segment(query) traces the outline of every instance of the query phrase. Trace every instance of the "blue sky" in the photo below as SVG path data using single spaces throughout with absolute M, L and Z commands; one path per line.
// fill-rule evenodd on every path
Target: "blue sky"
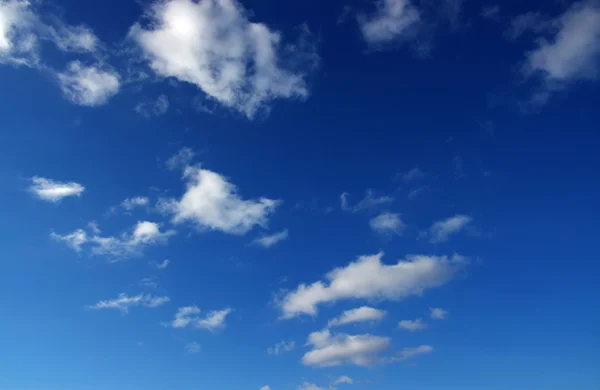
M 0 147 L 1 213 L 0 388 L 14 390 L 69 390 L 252 389 L 258 390 L 411 389 L 597 389 L 600 384 L 597 353 L 600 348 L 596 249 L 598 240 L 599 148 L 600 3 L 592 0 L 512 3 L 471 1 L 352 0 L 285 2 L 255 0 L 92 1 L 0 0 Z

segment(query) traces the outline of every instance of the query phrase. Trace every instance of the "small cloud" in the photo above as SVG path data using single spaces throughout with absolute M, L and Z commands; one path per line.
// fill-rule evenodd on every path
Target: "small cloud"
M 453 235 L 459 232 L 465 228 L 468 224 L 472 222 L 472 218 L 466 215 L 457 215 L 447 219 L 436 222 L 429 228 L 430 243 L 439 243 L 447 241 L 451 235 Z
M 31 178 L 32 183 L 30 189 L 39 199 L 56 203 L 66 197 L 73 196 L 81 196 L 85 189 L 81 184 L 74 182 L 62 182 L 36 176 Z
M 362 307 L 350 310 L 344 311 L 340 316 L 333 319 L 328 322 L 328 327 L 338 326 L 352 323 L 361 322 L 372 322 L 381 320 L 387 315 L 386 311 L 380 310 L 366 306 L 362 306 Z
M 92 107 L 101 105 L 105 103 L 120 90 L 120 85 L 119 77 L 117 73 L 109 69 L 103 69 L 97 66 L 87 66 L 78 61 L 73 61 L 68 66 L 66 71 L 57 74 L 57 78 L 60 86 L 65 97 L 74 103 L 79 105 Z
M 260 390 L 271 390 L 271 387 L 268 385 L 261 387 Z
M 414 36 L 415 29 L 420 23 L 421 19 L 419 11 L 409 0 L 379 0 L 375 2 L 376 10 L 374 13 L 368 15 L 364 14 L 359 14 L 357 20 L 363 37 L 368 44 L 375 47 L 403 40 Z
M 88 229 L 94 234 L 97 235 L 101 233 L 101 231 L 97 222 L 95 221 L 89 221 L 87 225 Z
M 124 200 L 121 204 L 121 205 L 125 210 L 130 211 L 134 209 L 134 208 L 147 206 L 149 203 L 149 198 L 147 197 L 134 197 L 132 198 L 128 198 Z
M 428 345 L 422 345 L 417 347 L 411 348 L 405 348 L 401 350 L 398 354 L 399 360 L 406 360 L 414 358 L 421 355 L 432 353 L 434 350 L 434 348 Z
M 295 343 L 292 339 L 288 341 L 283 341 L 276 343 L 274 347 L 271 347 L 267 349 L 267 354 L 276 356 L 281 354 L 285 352 L 289 352 L 293 350 L 295 347 Z
M 104 309 L 114 309 L 119 310 L 125 314 L 129 312 L 129 308 L 143 306 L 141 307 L 155 308 L 163 305 L 169 302 L 170 298 L 166 296 L 160 297 L 154 296 L 147 294 L 141 294 L 131 297 L 124 293 L 120 293 L 117 299 L 101 301 L 93 305 L 86 307 L 89 309 L 93 309 L 97 310 Z
M 67 244 L 71 248 L 77 252 L 81 252 L 82 248 L 82 245 L 88 242 L 88 238 L 86 232 L 81 229 L 78 229 L 71 233 L 66 235 L 59 235 L 55 233 L 51 233 L 51 238 L 57 241 L 61 241 Z
M 157 268 L 160 269 L 165 269 L 169 266 L 170 262 L 170 260 L 166 259 L 161 263 L 157 264 Z
M 430 317 L 435 320 L 442 320 L 446 318 L 448 314 L 448 311 L 445 310 L 440 308 L 430 308 Z
M 199 315 L 201 311 L 198 307 L 194 306 L 180 307 L 175 315 L 175 319 L 169 324 L 174 328 L 184 328 L 190 325 L 200 329 L 206 329 L 212 331 L 225 327 L 225 323 L 226 317 L 233 311 L 229 308 L 221 310 L 210 311 L 205 318 L 200 318 Z
M 406 172 L 405 173 L 400 175 L 403 181 L 407 183 L 410 182 L 423 179 L 425 176 L 424 172 L 418 167 L 416 167 Z
M 336 386 L 342 384 L 352 384 L 354 383 L 352 379 L 353 378 L 351 378 L 347 376 L 340 376 L 337 380 L 333 382 L 333 385 Z
M 342 210 L 349 211 L 354 213 L 364 211 L 373 211 L 377 209 L 388 205 L 394 202 L 396 198 L 389 196 L 374 196 L 372 190 L 368 189 L 364 198 L 355 205 L 350 207 L 348 200 L 349 194 L 345 192 L 340 195 L 341 206 Z
M 420 318 L 413 320 L 403 320 L 398 323 L 398 327 L 401 329 L 407 330 L 412 332 L 420 330 L 423 330 L 427 328 L 427 324 Z
M 416 189 L 412 190 L 407 194 L 407 198 L 410 199 L 414 199 L 422 193 L 429 189 L 429 186 L 423 186 Z
M 287 229 L 280 232 L 269 235 L 264 235 L 254 240 L 253 239 L 253 244 L 261 246 L 265 248 L 269 248 L 284 240 L 290 236 Z
M 151 276 L 153 277 L 148 277 L 142 278 L 138 284 L 143 287 L 154 289 L 158 288 L 159 284 L 158 283 L 158 278 L 155 276 Z
M 200 352 L 201 350 L 201 346 L 199 343 L 195 342 L 191 342 L 187 344 L 186 343 L 185 349 L 187 353 L 192 354 L 196 354 Z
M 396 213 L 384 212 L 371 219 L 369 223 L 370 228 L 375 232 L 384 235 L 392 235 L 390 234 L 400 235 L 402 231 L 406 226 L 400 219 L 400 215 Z
M 227 309 L 213 311 L 209 312 L 206 318 L 196 321 L 195 326 L 198 328 L 206 329 L 212 331 L 225 326 L 226 317 L 233 311 L 229 308 L 225 308 Z
M 157 117 L 165 114 L 169 107 L 169 101 L 166 95 L 162 94 L 154 101 L 148 102 L 143 102 L 139 103 L 135 106 L 134 111 L 143 117 L 149 119 L 153 117 Z
M 196 155 L 196 154 L 192 149 L 187 147 L 182 147 L 177 153 L 172 156 L 166 161 L 166 165 L 169 170 L 175 170 L 180 168 L 184 168 L 190 165 Z

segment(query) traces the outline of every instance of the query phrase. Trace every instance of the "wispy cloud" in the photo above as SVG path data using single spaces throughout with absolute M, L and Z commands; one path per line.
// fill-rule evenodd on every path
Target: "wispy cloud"
M 120 82 L 119 75 L 113 70 L 107 66 L 95 65 L 86 65 L 78 61 L 73 61 L 68 66 L 66 70 L 57 74 L 57 78 L 62 91 L 65 97 L 75 104 L 79 105 L 92 107 L 101 105 L 105 103 L 113 96 L 118 93 L 120 86 Z
M 134 108 L 134 111 L 143 117 L 147 119 L 163 115 L 168 111 L 169 105 L 169 101 L 166 95 L 162 94 L 157 97 L 155 101 L 146 101 L 138 103 Z
M 375 2 L 376 10 L 373 14 L 359 14 L 357 19 L 364 39 L 369 45 L 376 46 L 405 39 L 413 36 L 414 28 L 417 27 L 421 20 L 419 10 L 408 0 L 378 0 Z
M 428 345 L 421 345 L 417 347 L 403 348 L 398 354 L 398 360 L 406 360 L 414 358 L 418 356 L 428 354 L 433 352 L 434 348 Z
M 192 149 L 187 147 L 183 147 L 166 161 L 166 165 L 169 170 L 173 170 L 190 166 L 191 163 L 196 155 L 196 154 Z
M 184 328 L 190 325 L 200 329 L 206 329 L 212 331 L 225 327 L 226 318 L 232 311 L 232 309 L 228 308 L 221 310 L 210 311 L 204 318 L 200 317 L 201 310 L 195 306 L 180 307 L 175 315 L 175 319 L 169 324 L 174 328 Z
M 456 234 L 465 228 L 468 224 L 472 222 L 472 218 L 466 215 L 457 215 L 441 221 L 435 222 L 429 229 L 429 239 L 431 243 L 439 243 L 444 242 L 448 240 L 450 236 Z
M 269 248 L 275 245 L 281 241 L 288 239 L 289 233 L 287 229 L 283 230 L 283 231 L 268 235 L 263 235 L 260 237 L 253 240 L 253 244 L 261 246 L 265 248 Z
M 121 204 L 122 208 L 128 211 L 130 211 L 134 209 L 134 208 L 147 206 L 149 203 L 149 198 L 147 197 L 131 197 L 133 198 L 128 198 L 124 200 Z
M 289 352 L 293 350 L 295 347 L 295 343 L 292 339 L 288 341 L 283 341 L 276 343 L 274 347 L 269 347 L 266 352 L 270 355 L 274 355 L 276 356 L 281 354 L 285 352 Z
M 29 189 L 40 199 L 47 201 L 56 203 L 66 197 L 73 196 L 81 196 L 85 189 L 81 184 L 74 182 L 62 182 L 37 176 L 31 178 L 32 184 Z
M 361 322 L 372 322 L 381 320 L 387 315 L 386 311 L 373 308 L 367 306 L 363 306 L 358 308 L 349 310 L 343 312 L 340 316 L 333 319 L 328 322 L 328 327 L 338 326 L 352 323 Z
M 201 345 L 197 342 L 191 342 L 187 344 L 186 343 L 185 349 L 187 353 L 192 354 L 196 354 L 200 352 L 201 350 Z
M 162 262 L 157 264 L 157 268 L 160 269 L 165 269 L 169 266 L 170 262 L 171 261 L 167 259 Z
M 412 169 L 400 175 L 400 176 L 404 182 L 408 183 L 409 182 L 416 181 L 424 178 L 425 176 L 424 172 L 418 167 L 416 167 Z
M 403 320 L 399 321 L 398 326 L 398 328 L 410 331 L 412 332 L 426 329 L 428 327 L 426 323 L 420 318 L 418 318 L 414 320 Z
M 98 310 L 103 309 L 115 309 L 127 314 L 131 307 L 140 307 L 155 308 L 163 305 L 169 302 L 170 298 L 166 296 L 159 297 L 146 294 L 147 295 L 141 294 L 134 296 L 129 296 L 123 292 L 115 299 L 102 301 L 87 307 L 90 309 L 94 309 Z
M 345 192 L 340 195 L 341 209 L 347 211 L 354 212 L 369 211 L 373 211 L 379 208 L 387 206 L 395 201 L 394 197 L 384 195 L 380 196 L 374 196 L 372 190 L 368 189 L 364 198 L 353 206 L 350 205 L 348 199 L 350 194 Z

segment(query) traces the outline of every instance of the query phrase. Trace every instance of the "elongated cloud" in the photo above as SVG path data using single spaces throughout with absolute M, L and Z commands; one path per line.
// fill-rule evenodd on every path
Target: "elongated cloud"
M 472 218 L 466 215 L 457 215 L 441 221 L 436 222 L 431 226 L 429 230 L 430 242 L 435 243 L 439 243 L 447 241 L 449 237 L 459 232 L 465 228 L 468 224 L 472 222 Z
M 287 229 L 280 232 L 268 235 L 264 235 L 252 241 L 255 244 L 261 246 L 265 248 L 269 248 L 286 239 L 289 237 L 289 233 Z
M 384 318 L 388 314 L 384 311 L 373 308 L 367 306 L 363 306 L 358 308 L 345 311 L 338 317 L 333 319 L 328 322 L 328 327 L 338 326 L 352 323 L 361 322 L 367 322 L 378 321 Z
M 380 300 L 385 299 L 398 300 L 415 295 L 421 295 L 425 290 L 443 285 L 452 279 L 465 265 L 466 261 L 463 257 L 456 255 L 450 258 L 442 256 L 411 255 L 393 265 L 386 265 L 381 262 L 383 252 L 369 256 L 362 256 L 347 266 L 334 269 L 326 275 L 326 281 L 318 281 L 309 285 L 303 284 L 299 285 L 297 289 L 288 293 L 279 302 L 283 318 L 291 318 L 302 314 L 317 315 L 318 305 L 349 299 L 357 299 Z
M 402 320 L 398 323 L 398 327 L 401 329 L 407 330 L 412 332 L 420 330 L 423 330 L 427 328 L 427 324 L 420 318 L 413 320 Z
M 51 202 L 57 202 L 66 197 L 73 196 L 81 196 L 85 189 L 81 184 L 74 182 L 62 182 L 40 177 L 35 177 L 31 178 L 32 184 L 30 190 L 40 199 Z
M 200 317 L 201 310 L 196 306 L 188 306 L 179 308 L 175 316 L 175 319 L 169 324 L 174 328 L 186 328 L 189 324 L 200 329 L 206 329 L 212 331 L 225 327 L 226 318 L 232 311 L 232 309 L 228 308 L 221 310 L 210 311 L 204 318 Z
M 131 307 L 141 307 L 155 308 L 163 305 L 169 302 L 170 298 L 165 296 L 161 297 L 154 296 L 147 294 L 145 295 L 141 294 L 134 296 L 129 296 L 123 292 L 115 299 L 102 301 L 87 307 L 90 309 L 115 309 L 127 314 Z

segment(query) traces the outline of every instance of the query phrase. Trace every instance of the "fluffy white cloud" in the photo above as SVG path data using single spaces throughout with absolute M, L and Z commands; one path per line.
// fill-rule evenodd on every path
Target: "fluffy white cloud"
M 285 352 L 289 352 L 293 350 L 295 347 L 295 343 L 292 339 L 288 341 L 283 341 L 276 343 L 274 347 L 271 347 L 267 349 L 267 353 L 270 355 L 279 355 Z
M 165 1 L 161 0 L 155 2 L 146 12 L 151 20 L 147 27 L 137 24 L 131 28 L 130 35 L 141 48 L 151 67 L 158 75 L 175 78 L 196 85 L 209 97 L 228 107 L 236 109 L 250 117 L 275 98 L 305 98 L 308 94 L 303 75 L 283 68 L 281 58 L 282 51 L 280 34 L 272 31 L 264 24 L 249 22 L 247 13 L 236 0 L 177 0 Z
M 536 48 L 526 54 L 523 72 L 528 76 L 537 76 L 541 77 L 543 84 L 542 90 L 533 97 L 533 103 L 544 103 L 553 92 L 561 89 L 574 82 L 586 80 L 594 80 L 598 78 L 599 71 L 600 41 L 600 2 L 592 0 L 585 0 L 572 4 L 568 10 L 556 18 L 545 23 L 535 24 L 544 35 L 536 39 Z M 545 37 L 549 31 L 553 35 L 550 40 Z
M 166 113 L 169 107 L 169 101 L 167 96 L 163 94 L 158 97 L 155 101 L 148 101 L 139 103 L 134 107 L 134 111 L 142 116 L 147 119 L 163 115 Z
M 169 324 L 174 328 L 184 328 L 190 325 L 200 329 L 206 329 L 212 331 L 214 331 L 225 326 L 226 317 L 233 311 L 229 308 L 221 310 L 210 311 L 205 318 L 198 317 L 201 311 L 197 306 L 180 307 L 175 315 L 175 319 Z
M 81 184 L 74 182 L 62 182 L 40 177 L 34 177 L 30 180 L 34 183 L 30 186 L 30 190 L 39 198 L 46 201 L 57 202 L 66 197 L 73 196 L 81 196 L 85 189 Z
M 137 207 L 143 207 L 148 205 L 149 203 L 149 198 L 147 197 L 134 197 L 132 198 L 128 198 L 124 200 L 121 204 L 122 207 L 126 210 L 130 211 Z
M 59 235 L 55 233 L 51 233 L 51 238 L 55 240 L 64 242 L 70 247 L 77 252 L 81 252 L 83 243 L 84 245 L 88 240 L 86 232 L 81 229 L 79 229 L 67 235 Z
M 66 98 L 79 105 L 92 107 L 101 105 L 105 103 L 119 91 L 120 83 L 118 74 L 112 70 L 108 69 L 103 69 L 96 65 L 87 66 L 78 61 L 74 61 L 70 63 L 65 71 L 57 74 L 58 81 L 62 91 Z
M 144 306 L 142 307 L 155 308 L 161 306 L 169 302 L 170 298 L 166 296 L 160 297 L 141 294 L 131 297 L 124 293 L 120 293 L 117 299 L 101 301 L 88 307 L 90 309 L 116 309 L 128 314 L 129 308 Z
M 286 294 L 279 302 L 283 318 L 291 318 L 301 314 L 316 315 L 318 305 L 345 299 L 364 299 L 379 300 L 383 299 L 398 300 L 414 295 L 421 295 L 425 290 L 443 285 L 453 278 L 457 272 L 465 266 L 466 260 L 457 254 L 450 258 L 443 256 L 411 255 L 393 265 L 386 265 L 381 262 L 383 252 L 369 256 L 361 256 L 354 262 L 345 267 L 337 268 L 329 272 L 326 276 L 327 282 L 319 281 L 309 285 L 301 284 L 297 289 Z
M 369 334 L 359 335 L 350 335 L 342 334 L 332 335 L 329 330 L 322 330 L 324 331 L 314 332 L 309 335 L 307 344 L 312 345 L 313 349 L 305 354 L 302 359 L 303 364 L 307 365 L 325 367 L 346 364 L 352 364 L 360 366 L 370 366 L 381 361 L 380 354 L 389 348 L 390 342 L 389 338 L 374 336 Z
M 398 360 L 407 360 L 421 355 L 428 354 L 434 351 L 434 348 L 428 345 L 422 345 L 417 347 L 411 348 L 403 348 L 398 354 Z
M 417 8 L 412 4 L 410 0 L 376 0 L 376 11 L 370 15 L 360 14 L 357 19 L 363 36 L 367 43 L 375 46 L 399 40 L 411 34 L 414 27 L 420 23 L 420 14 Z
M 472 220 L 472 218 L 466 215 L 457 215 L 441 221 L 436 222 L 431 226 L 429 230 L 430 242 L 435 243 L 439 243 L 447 241 L 450 236 L 455 234 L 459 232 L 469 224 Z
M 399 321 L 398 326 L 401 329 L 407 330 L 412 332 L 420 330 L 423 330 L 427 328 L 427 324 L 420 318 L 413 320 L 403 320 Z
M 383 212 L 370 220 L 369 225 L 372 230 L 377 233 L 385 235 L 393 234 L 400 235 L 402 231 L 406 226 L 401 220 L 399 214 L 387 212 Z
M 387 313 L 383 310 L 372 308 L 367 306 L 363 306 L 358 308 L 349 310 L 343 312 L 340 316 L 333 319 L 328 322 L 328 327 L 343 325 L 351 323 L 359 322 L 378 321 L 384 318 Z
M 445 310 L 440 308 L 430 308 L 430 317 L 435 320 L 442 320 L 446 318 L 448 314 L 448 311 Z
M 347 376 L 340 376 L 337 380 L 333 382 L 333 385 L 336 386 L 342 384 L 353 384 L 353 379 Z
M 180 200 L 167 200 L 162 202 L 161 206 L 163 210 L 174 214 L 173 222 L 177 224 L 187 221 L 192 221 L 200 228 L 206 228 L 232 234 L 243 235 L 256 226 L 265 226 L 269 216 L 281 202 L 263 197 L 256 200 L 244 200 L 238 195 L 236 186 L 227 181 L 224 177 L 215 172 L 197 167 L 187 167 L 183 176 L 187 179 L 187 190 Z
M 287 229 L 280 232 L 268 235 L 264 235 L 252 241 L 255 244 L 261 246 L 265 248 L 269 248 L 275 245 L 279 242 L 288 238 L 289 234 Z
M 187 344 L 186 344 L 185 348 L 187 353 L 191 354 L 195 354 L 200 352 L 201 350 L 201 346 L 199 343 L 195 342 L 191 342 Z
M 341 206 L 342 210 L 354 212 L 367 211 L 372 211 L 378 208 L 389 205 L 395 201 L 395 198 L 390 196 L 382 196 L 378 197 L 373 195 L 373 191 L 370 189 L 368 189 L 364 198 L 355 205 L 351 206 L 348 201 L 349 194 L 345 192 L 340 195 Z

